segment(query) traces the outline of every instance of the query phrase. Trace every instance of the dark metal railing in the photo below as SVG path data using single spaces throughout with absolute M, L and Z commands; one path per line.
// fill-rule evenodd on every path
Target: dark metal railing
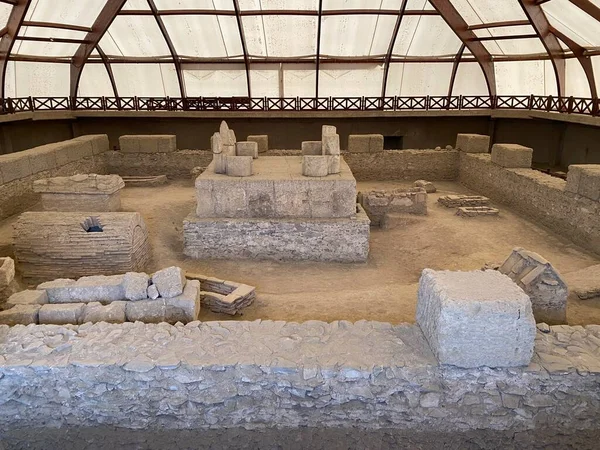
M 66 110 L 107 111 L 398 111 L 500 109 L 529 110 L 565 113 L 572 113 L 599 116 L 599 100 L 588 98 L 544 96 L 527 95 L 529 96 L 463 96 L 367 97 L 296 97 L 276 98 L 262 97 L 258 98 L 236 97 L 189 97 L 185 98 L 163 97 L 43 97 L 9 98 L 0 103 L 0 114 L 10 114 L 24 112 Z

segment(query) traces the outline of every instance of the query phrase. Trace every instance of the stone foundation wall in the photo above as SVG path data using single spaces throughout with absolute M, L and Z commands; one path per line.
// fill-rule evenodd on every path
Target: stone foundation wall
M 120 325 L 101 323 L 76 326 L 0 326 L 0 430 L 26 429 L 23 440 L 36 428 L 115 427 L 130 429 L 203 429 L 285 427 L 384 429 L 458 433 L 482 429 L 518 433 L 530 430 L 576 436 L 597 429 L 600 415 L 600 326 L 539 326 L 533 359 L 529 366 L 509 369 L 461 369 L 451 366 L 438 366 L 418 326 L 361 321 L 354 323 L 339 320 L 330 324 L 313 320 L 302 324 L 276 321 L 194 322 L 184 325 L 129 323 Z
M 206 167 L 211 163 L 213 155 L 211 150 L 179 150 L 179 151 L 168 153 L 125 153 L 117 151 L 111 151 L 107 152 L 103 155 L 105 159 L 107 173 L 113 173 L 125 176 L 165 175 L 171 178 L 182 178 L 189 179 L 192 169 L 199 166 Z
M 504 204 L 549 228 L 555 233 L 567 237 L 576 243 L 600 254 L 600 203 L 564 190 L 567 183 L 563 180 L 535 170 L 523 168 L 509 169 L 492 163 L 490 154 L 472 154 L 460 153 L 460 182 L 469 188 L 496 201 Z

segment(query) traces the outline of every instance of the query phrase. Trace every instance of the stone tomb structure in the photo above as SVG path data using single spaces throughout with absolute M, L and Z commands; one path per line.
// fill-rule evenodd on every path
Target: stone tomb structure
M 117 175 L 78 174 L 68 177 L 56 177 L 37 180 L 33 182 L 33 191 L 41 194 L 42 208 L 47 211 L 95 211 L 100 212 L 119 211 L 121 207 L 120 191 L 125 185 L 123 179 Z
M 14 227 L 14 250 L 24 281 L 32 284 L 55 279 L 56 272 L 67 278 L 76 278 L 93 275 L 105 275 L 144 270 L 150 258 L 151 254 L 147 228 L 140 214 L 135 212 L 103 212 L 97 213 L 55 212 L 26 212 L 19 217 Z
M 254 141 L 237 142 L 234 131 L 230 129 L 225 121 L 222 121 L 219 132 L 214 133 L 211 139 L 211 146 L 213 154 L 213 169 L 214 173 L 227 175 L 233 177 L 247 177 L 253 175 L 253 159 L 258 158 L 259 149 L 258 148 L 259 144 Z
M 302 175 L 310 177 L 322 177 L 327 175 L 340 173 L 341 169 L 340 142 L 340 138 L 334 126 L 323 125 L 322 130 L 322 136 L 321 141 L 307 141 L 302 143 L 302 150 L 303 154 L 302 163 Z
M 303 156 L 265 156 L 249 161 L 253 163 L 252 176 L 235 177 L 222 173 L 222 154 L 216 153 L 213 162 L 195 181 L 197 203 L 196 210 L 184 220 L 184 254 L 196 258 L 258 258 L 282 260 L 311 260 L 356 262 L 366 260 L 369 247 L 369 220 L 362 208 L 356 204 L 356 181 L 346 163 L 339 157 L 340 168 L 338 173 L 317 177 L 307 177 L 303 175 Z

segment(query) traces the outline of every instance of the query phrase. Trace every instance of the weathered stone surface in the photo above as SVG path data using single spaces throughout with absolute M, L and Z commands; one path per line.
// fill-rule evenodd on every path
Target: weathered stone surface
M 147 298 L 147 292 L 150 279 L 147 273 L 127 272 L 123 277 L 122 282 L 125 300 L 143 300 Z
M 123 176 L 122 178 L 126 186 L 131 187 L 150 187 L 163 186 L 169 182 L 169 181 L 166 175 L 153 175 L 149 176 Z M 199 168 L 195 168 L 191 170 L 198 169 Z
M 180 267 L 172 266 L 156 272 L 152 276 L 152 282 L 156 287 L 161 297 L 166 298 L 170 298 L 178 296 L 182 294 L 186 283 L 185 272 Z
M 77 281 L 69 279 L 59 279 L 49 282 L 43 283 L 37 286 L 37 290 L 45 290 L 48 296 L 49 303 L 69 303 L 108 302 L 126 300 L 124 285 L 124 275 L 117 275 L 107 276 L 99 275 L 95 276 L 80 277 Z
M 327 156 L 311 155 L 303 156 L 302 165 L 302 175 L 309 177 L 323 177 L 329 175 L 329 160 Z
M 254 142 L 256 142 L 258 146 L 258 153 L 265 153 L 269 150 L 268 139 L 268 135 L 250 135 L 247 137 L 247 141 Z
M 12 326 L 21 324 L 22 325 L 37 324 L 39 319 L 39 311 L 42 305 L 30 304 L 18 304 L 5 311 L 0 311 L 0 325 Z
M 34 192 L 42 193 L 65 194 L 112 194 L 122 189 L 125 185 L 123 179 L 118 175 L 79 174 L 67 177 L 61 177 L 47 178 L 34 181 L 33 186 Z
M 323 155 L 322 141 L 303 141 L 302 144 L 302 153 L 304 156 L 309 155 L 315 156 L 318 155 Z
M 214 173 L 219 174 L 226 174 L 227 170 L 227 164 L 226 166 L 227 159 L 227 155 L 226 155 L 222 153 L 216 154 L 216 152 L 213 156 L 212 165 Z
M 490 137 L 486 135 L 470 134 L 458 134 L 455 148 L 460 151 L 467 153 L 488 153 L 490 146 Z
M 45 324 L 61 325 L 68 324 L 79 324 L 82 317 L 85 304 L 83 303 L 71 303 L 67 304 L 43 304 L 39 310 L 39 324 Z
M 227 123 L 223 120 L 220 124 L 219 133 L 224 144 L 227 145 L 235 145 L 235 140 L 230 140 L 234 136 L 230 134 L 230 130 Z
M 339 155 L 330 155 L 326 158 L 328 158 L 328 174 L 337 174 L 341 172 L 341 156 Z
M 165 321 L 173 324 L 178 322 L 187 323 L 197 320 L 201 306 L 200 285 L 200 281 L 196 280 L 191 280 L 186 283 L 183 293 L 181 295 L 171 298 L 165 299 Z
M 258 145 L 256 142 L 246 141 L 236 142 L 236 152 L 237 156 L 250 156 L 254 159 L 257 159 L 259 151 L 258 149 Z
M 221 154 L 223 151 L 223 144 L 221 136 L 219 132 L 216 132 L 212 135 L 211 140 L 211 147 L 213 154 Z
M 570 165 L 567 175 L 567 181 L 565 187 L 566 191 L 580 195 L 595 201 L 600 200 L 600 164 L 579 164 L 575 165 Z
M 416 319 L 439 362 L 465 368 L 484 366 L 493 367 L 527 366 L 532 358 L 536 329 L 530 301 L 527 295 L 506 276 L 496 271 L 455 272 L 424 269 L 419 285 Z
M 18 292 L 10 296 L 7 302 L 7 306 L 12 307 L 18 305 L 40 305 L 48 303 L 48 296 L 46 291 L 40 290 L 23 290 L 25 291 Z
M 533 149 L 516 144 L 495 144 L 492 146 L 491 157 L 491 161 L 496 164 L 506 168 L 531 168 L 532 161 Z
M 427 193 L 435 193 L 437 190 L 435 186 L 432 182 L 424 180 L 417 180 L 412 184 L 416 187 L 424 188 Z
M 323 155 L 340 155 L 340 139 L 338 134 L 323 134 L 322 147 Z
M 251 305 L 255 299 L 256 295 L 256 287 L 220 279 L 199 274 L 193 274 L 187 273 L 185 277 L 189 280 L 198 280 L 201 284 L 202 291 L 200 293 L 201 301 L 202 305 L 208 308 L 211 312 L 233 315 L 239 314 L 245 308 Z
M 156 323 L 165 322 L 165 315 L 166 311 L 165 300 L 164 298 L 159 298 L 155 300 L 144 300 L 133 302 L 126 302 L 126 317 L 128 321 L 133 322 L 138 321 L 146 323 Z
M 491 216 L 499 216 L 499 209 L 487 206 L 470 206 L 468 207 L 459 207 L 457 210 L 456 215 L 463 217 L 468 217 Z
M 384 140 L 383 135 L 379 134 L 364 134 L 360 135 L 348 135 L 348 152 L 353 153 L 373 153 L 382 152 L 384 148 Z
M 0 290 L 6 289 L 14 279 L 15 275 L 15 265 L 14 260 L 10 257 L 0 257 Z
M 477 195 L 446 195 L 438 198 L 438 203 L 444 206 L 449 208 L 466 207 L 470 207 L 489 206 L 489 198 L 483 196 Z
M 566 323 L 566 315 L 568 291 L 567 286 L 560 274 L 550 263 L 538 254 L 519 247 L 514 249 L 498 270 L 509 277 L 524 290 L 526 294 L 530 297 L 534 315 L 537 322 L 544 322 L 550 324 L 559 324 Z
M 252 176 L 253 172 L 253 156 L 231 156 L 229 155 L 225 157 L 226 172 L 228 176 L 233 177 L 247 177 Z
M 32 170 L 29 156 L 23 152 L 17 152 L 19 153 L 4 154 L 0 156 L 0 173 L 3 183 L 7 183 L 11 181 L 21 179 L 32 175 Z
M 89 322 L 94 323 L 102 322 L 113 323 L 123 323 L 126 319 L 126 315 L 125 313 L 127 302 L 121 301 L 116 301 L 104 306 L 98 302 L 94 302 L 88 303 L 84 306 L 80 322 L 85 323 Z
M 156 286 L 157 285 L 151 284 L 152 285 L 148 286 L 147 293 L 148 298 L 153 299 L 157 299 L 160 295 Z
M 599 264 L 576 271 L 565 274 L 563 278 L 564 278 L 570 291 L 575 293 L 579 299 L 584 300 L 596 297 L 600 297 L 600 264 Z
M 174 135 L 124 135 L 119 138 L 120 151 L 124 153 L 169 153 L 177 151 L 176 136 Z
M 402 213 L 406 214 L 427 215 L 427 194 L 423 188 L 413 188 L 403 189 L 399 188 L 388 191 L 376 190 L 358 193 L 358 200 L 365 210 L 373 225 L 380 225 L 383 218 L 386 214 Z

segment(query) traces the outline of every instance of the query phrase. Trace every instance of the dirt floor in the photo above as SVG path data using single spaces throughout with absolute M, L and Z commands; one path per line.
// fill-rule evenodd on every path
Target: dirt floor
M 371 228 L 371 248 L 368 263 L 358 264 L 298 262 L 195 260 L 183 256 L 182 220 L 195 206 L 193 181 L 177 180 L 166 186 L 150 188 L 127 188 L 122 191 L 123 208 L 127 211 L 140 211 L 150 230 L 153 259 L 151 271 L 171 265 L 180 265 L 188 271 L 246 283 L 257 287 L 257 301 L 233 320 L 247 320 L 264 319 L 294 321 L 319 320 L 373 320 L 397 323 L 414 321 L 418 280 L 423 268 L 458 270 L 477 270 L 487 263 L 501 263 L 510 253 L 513 247 L 520 246 L 539 253 L 547 259 L 564 275 L 599 263 L 600 259 L 584 249 L 499 205 L 499 217 L 461 218 L 455 215 L 455 210 L 437 205 L 437 197 L 452 193 L 471 193 L 456 182 L 435 182 L 439 192 L 429 195 L 429 216 L 416 217 L 408 223 L 390 230 Z M 569 324 L 600 324 L 600 299 L 581 301 L 571 294 L 568 307 Z M 0 222 L 0 252 L 11 255 L 12 224 L 15 218 Z M 359 190 L 410 186 L 404 182 L 358 182 Z M 228 320 L 233 318 L 203 310 L 200 320 Z

